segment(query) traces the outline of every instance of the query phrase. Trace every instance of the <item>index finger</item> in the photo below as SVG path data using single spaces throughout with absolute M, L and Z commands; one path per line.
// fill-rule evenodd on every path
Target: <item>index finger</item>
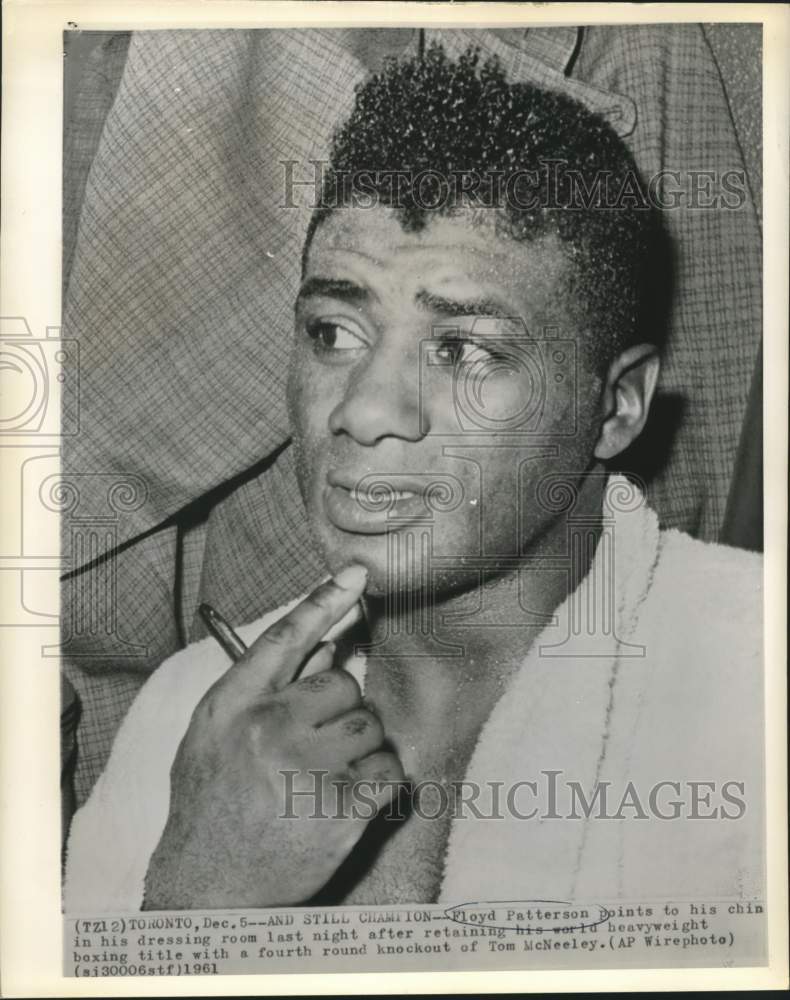
M 367 570 L 362 566 L 354 564 L 345 568 L 334 577 L 320 585 L 293 609 L 264 631 L 226 675 L 229 685 L 250 685 L 258 695 L 280 690 L 292 681 L 304 660 L 331 627 L 351 609 L 361 596 L 367 581 Z

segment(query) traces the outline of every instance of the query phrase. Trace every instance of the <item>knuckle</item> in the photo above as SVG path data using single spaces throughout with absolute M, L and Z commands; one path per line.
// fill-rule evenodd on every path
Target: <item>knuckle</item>
M 273 624 L 264 632 L 261 638 L 266 642 L 274 646 L 279 647 L 290 645 L 294 643 L 298 636 L 298 631 L 296 626 L 290 618 L 286 616 Z
M 307 596 L 304 601 L 304 605 L 315 609 L 321 612 L 333 610 L 334 600 L 340 590 L 335 584 L 331 582 L 321 585 Z
M 358 763 L 358 767 L 367 779 L 380 782 L 402 781 L 405 775 L 399 759 L 394 753 L 382 751 L 370 755 Z
M 193 721 L 201 725 L 209 723 L 215 719 L 219 708 L 217 695 L 211 688 L 201 699 L 195 709 L 193 715 Z
M 369 735 L 378 743 L 382 742 L 384 735 L 383 727 L 379 719 L 367 709 L 362 708 L 353 712 L 343 721 L 342 726 L 344 733 L 351 737 L 357 737 L 364 734 Z
M 332 686 L 333 682 L 333 672 L 327 670 L 296 681 L 295 686 L 298 690 L 311 693 L 322 691 Z
M 280 731 L 294 722 L 291 706 L 284 698 L 275 697 L 267 699 L 259 708 L 256 714 L 256 726 L 265 731 Z
M 348 788 L 352 780 L 351 768 L 347 762 L 338 762 L 331 770 L 331 777 L 327 780 L 331 787 L 336 791 L 338 795 L 344 796 L 348 793 Z
M 382 754 L 382 762 L 381 766 L 382 772 L 386 774 L 388 780 L 401 781 L 405 779 L 405 772 L 401 762 L 398 756 L 392 753 Z
M 270 727 L 266 727 L 262 724 L 262 720 L 258 717 L 250 716 L 245 720 L 245 724 L 241 730 L 240 734 L 242 742 L 241 745 L 256 755 L 263 751 L 270 742 L 272 735 Z

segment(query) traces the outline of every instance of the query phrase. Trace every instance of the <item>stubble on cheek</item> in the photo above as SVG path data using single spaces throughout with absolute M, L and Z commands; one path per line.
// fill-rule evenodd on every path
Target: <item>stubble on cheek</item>
M 320 519 L 321 493 L 320 484 L 317 480 L 321 456 L 325 451 L 327 443 L 324 437 L 317 432 L 317 425 L 311 424 L 309 417 L 315 406 L 316 395 L 304 373 L 305 359 L 295 351 L 291 361 L 291 372 L 288 380 L 286 401 L 297 482 L 307 516 L 307 522 L 314 548 L 327 562 L 327 545 L 316 519 Z
M 305 387 L 301 377 L 297 374 L 300 361 L 295 347 L 292 352 L 289 374 L 286 391 L 286 404 L 292 444 L 294 451 L 295 465 L 297 481 L 303 502 L 307 507 L 309 496 L 309 464 L 306 453 L 302 415 L 304 411 Z

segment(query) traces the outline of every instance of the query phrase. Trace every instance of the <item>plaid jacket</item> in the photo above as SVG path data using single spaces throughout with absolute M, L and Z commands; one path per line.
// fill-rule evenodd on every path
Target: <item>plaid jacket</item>
M 200 599 L 215 603 L 232 622 L 245 622 L 305 591 L 322 573 L 309 541 L 293 470 L 283 391 L 300 251 L 308 212 L 283 206 L 283 161 L 296 161 L 295 171 L 326 157 L 332 129 L 351 107 L 354 86 L 388 54 L 417 48 L 419 30 L 309 30 L 291 31 L 169 31 L 111 35 L 95 50 L 81 80 L 67 133 L 64 238 L 65 336 L 80 339 L 80 434 L 64 441 L 64 470 L 78 486 L 79 508 L 63 518 L 66 573 L 63 589 L 64 671 L 81 698 L 76 795 L 81 803 L 106 760 L 115 731 L 142 681 L 165 657 L 202 632 L 194 611 Z M 740 209 L 729 211 L 680 208 L 663 213 L 675 252 L 674 287 L 655 431 L 637 462 L 663 524 L 712 540 L 720 529 L 761 329 L 760 230 L 749 193 Z M 606 116 L 630 145 L 645 178 L 661 171 L 743 171 L 744 164 L 716 63 L 700 25 L 660 25 L 575 28 L 425 31 L 423 41 L 439 36 L 452 52 L 473 41 L 500 57 L 509 76 L 565 91 Z

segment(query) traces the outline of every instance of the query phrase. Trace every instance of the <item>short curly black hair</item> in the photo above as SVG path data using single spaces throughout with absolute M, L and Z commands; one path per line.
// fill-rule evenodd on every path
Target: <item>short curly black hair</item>
M 567 96 L 529 83 L 509 83 L 496 57 L 481 61 L 479 48 L 472 47 L 454 60 L 436 42 L 421 56 L 388 60 L 383 70 L 358 87 L 352 114 L 335 133 L 321 196 L 308 228 L 304 256 L 318 226 L 334 208 L 352 203 L 359 195 L 395 209 L 405 230 L 421 230 L 434 213 L 448 213 L 459 201 L 503 209 L 511 237 L 532 240 L 552 232 L 558 234 L 574 267 L 571 292 L 578 313 L 592 329 L 591 357 L 604 364 L 635 339 L 646 339 L 640 314 L 651 249 L 658 225 L 629 149 L 604 118 Z

